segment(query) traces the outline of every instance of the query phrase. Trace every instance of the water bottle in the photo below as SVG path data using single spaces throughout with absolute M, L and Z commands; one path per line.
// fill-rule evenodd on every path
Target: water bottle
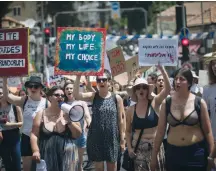
M 36 171 L 47 171 L 46 162 L 44 160 L 40 160 L 40 163 L 37 163 L 36 167 Z

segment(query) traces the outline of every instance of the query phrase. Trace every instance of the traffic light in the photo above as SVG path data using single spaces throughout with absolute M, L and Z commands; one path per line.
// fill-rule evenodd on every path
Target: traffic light
M 44 36 L 45 44 L 49 44 L 50 38 L 50 28 L 45 28 L 44 31 Z
M 181 41 L 182 49 L 182 63 L 187 62 L 185 61 L 189 61 L 189 52 L 190 54 L 189 49 L 189 40 L 187 38 L 183 38 Z

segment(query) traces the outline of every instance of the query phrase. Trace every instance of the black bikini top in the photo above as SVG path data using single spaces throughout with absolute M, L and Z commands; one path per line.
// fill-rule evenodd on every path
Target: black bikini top
M 200 124 L 200 114 L 201 98 L 197 96 L 195 97 L 194 106 L 194 110 L 185 118 L 181 121 L 175 118 L 171 111 L 170 110 L 172 101 L 171 97 L 168 97 L 166 100 L 166 108 L 167 122 L 173 127 L 177 127 L 175 126 L 182 125 L 193 126 L 198 124 L 199 122 Z
M 158 118 L 159 120 L 158 116 L 154 110 L 151 105 L 151 101 L 148 102 L 148 107 L 147 109 L 145 118 L 140 118 L 137 116 L 136 109 L 136 104 L 135 106 L 133 119 L 132 126 L 133 132 L 136 129 L 144 129 L 156 127 L 158 124 Z

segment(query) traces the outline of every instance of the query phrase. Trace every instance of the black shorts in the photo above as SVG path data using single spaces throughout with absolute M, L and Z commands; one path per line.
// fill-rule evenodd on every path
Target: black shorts
M 24 134 L 22 134 L 21 139 L 21 156 L 32 156 L 32 149 L 31 148 L 30 137 Z

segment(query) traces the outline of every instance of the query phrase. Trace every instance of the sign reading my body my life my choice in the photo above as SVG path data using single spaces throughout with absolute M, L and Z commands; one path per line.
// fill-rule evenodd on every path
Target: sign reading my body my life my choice
M 113 49 L 112 49 L 108 51 L 107 50 L 107 55 L 109 59 L 111 70 L 112 75 L 113 77 L 121 74 L 125 72 L 126 70 L 125 57 L 124 59 L 123 53 L 121 47 L 117 47 Z
M 56 52 L 55 65 L 55 75 L 102 75 L 104 71 L 104 60 L 105 46 L 106 30 L 103 28 L 86 28 L 60 27 L 56 30 L 58 31 L 57 38 Z
M 157 65 L 159 61 L 162 65 L 167 66 L 175 66 L 177 65 L 178 57 L 178 40 L 176 39 L 151 39 L 146 38 L 142 39 L 139 39 L 139 65 L 142 66 L 148 66 Z
M 28 75 L 28 47 L 29 49 L 28 40 L 28 36 L 29 32 L 28 28 L 18 28 L 14 29 L 1 29 L 0 32 L 0 76 L 24 76 Z

